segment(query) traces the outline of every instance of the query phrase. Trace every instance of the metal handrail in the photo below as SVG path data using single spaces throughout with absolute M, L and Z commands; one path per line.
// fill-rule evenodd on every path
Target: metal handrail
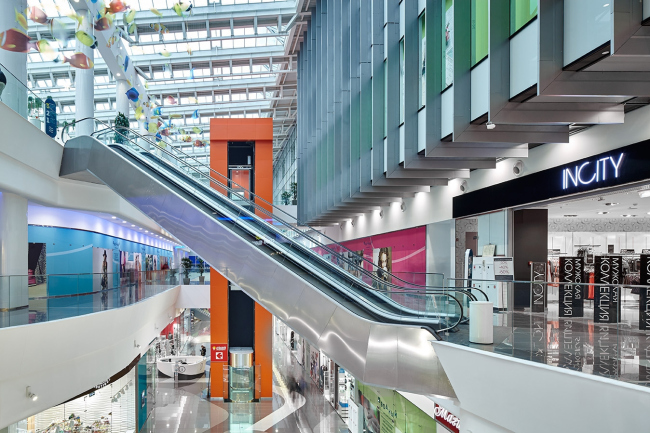
M 452 328 L 465 319 L 463 315 L 463 307 L 460 301 L 450 294 L 449 291 L 454 291 L 466 294 L 470 299 L 474 296 L 462 289 L 446 289 L 438 288 L 435 290 L 426 290 L 426 286 L 424 292 L 417 290 L 410 290 L 406 287 L 397 286 L 382 280 L 380 282 L 383 287 L 391 286 L 404 291 L 405 289 L 411 292 L 445 296 L 452 299 L 458 306 L 460 313 L 457 322 L 453 325 L 446 329 Z M 201 176 L 205 177 L 224 188 L 225 190 L 232 191 L 232 189 L 213 178 L 201 172 L 195 167 L 180 159 L 169 151 L 152 142 L 138 133 L 130 131 L 135 136 L 139 137 L 166 154 L 170 156 L 181 164 L 196 172 Z M 144 151 L 148 151 L 130 137 L 126 136 L 101 120 L 90 118 L 86 119 L 87 120 L 95 120 L 107 126 L 106 130 L 110 131 L 114 134 L 118 134 Z M 312 252 L 317 257 L 335 267 L 335 265 L 325 260 L 318 254 L 314 252 L 304 245 L 298 244 L 307 251 Z M 322 247 L 334 254 L 339 255 L 309 237 L 314 244 Z M 275 218 L 275 220 L 294 230 L 289 224 L 281 219 Z M 392 290 L 378 290 L 370 286 L 367 286 L 370 290 L 387 293 Z M 249 202 L 256 208 L 268 214 L 266 210 L 258 206 L 254 203 Z M 374 275 L 364 271 L 364 274 L 371 276 L 373 280 L 377 280 Z M 66 125 L 61 135 L 64 136 L 68 127 L 73 125 Z M 261 219 L 254 214 L 249 214 L 254 218 Z M 368 285 L 365 281 L 360 280 L 364 286 Z M 355 266 L 360 272 L 364 270 Z M 249 212 L 247 209 L 241 208 L 245 212 Z M 235 207 L 240 207 L 238 204 L 234 203 Z M 406 307 L 400 305 L 401 310 Z M 101 133 L 106 133 L 106 131 L 98 131 Z M 93 133 L 93 135 L 97 135 L 98 133 Z M 271 225 L 271 229 L 275 230 Z
M 291 218 L 294 217 L 281 209 L 277 208 L 271 203 L 260 197 L 208 166 L 197 160 L 192 156 L 174 148 L 175 152 L 182 154 L 185 158 L 195 161 L 196 165 L 189 164 L 147 137 L 131 129 L 119 127 L 132 135 L 145 141 L 203 177 L 215 183 L 229 192 L 240 193 L 218 180 L 197 169 L 197 166 L 203 167 L 211 172 L 215 173 L 226 181 L 239 187 L 245 192 L 266 204 Z M 304 232 L 300 232 L 302 236 L 319 247 L 336 256 L 338 260 L 342 261 L 382 285 L 392 287 L 398 290 L 411 290 L 417 288 L 421 288 L 425 290 L 450 290 L 468 294 L 465 290 L 453 288 L 429 288 L 425 285 L 412 284 L 390 273 L 386 272 L 391 278 L 414 287 L 402 286 L 378 279 L 373 273 L 359 266 L 328 246 L 308 235 Z M 78 120 L 77 123 L 87 120 L 94 120 L 104 125 L 107 129 L 94 132 L 93 135 L 110 132 L 118 134 L 141 149 L 147 151 L 127 135 L 119 131 L 114 127 L 99 119 L 91 117 Z M 253 207 L 286 226 L 290 230 L 295 230 L 291 223 L 279 218 L 254 201 L 242 197 L 242 201 L 249 203 Z M 304 226 L 328 239 L 338 247 L 355 254 L 355 252 L 331 239 L 314 228 L 304 224 Z M 363 257 L 356 255 L 361 259 L 376 268 L 375 264 Z M 67 129 L 75 124 L 70 124 L 65 126 L 62 132 L 62 140 Z M 296 218 L 296 224 L 301 224 Z
M 227 186 L 228 183 L 235 185 L 249 195 L 250 199 L 242 198 L 242 200 L 247 202 L 258 210 L 268 215 L 275 220 L 280 222 L 286 226 L 291 230 L 295 230 L 291 223 L 277 217 L 273 211 L 269 215 L 269 211 L 255 202 L 258 200 L 269 206 L 275 211 L 282 213 L 291 219 L 295 218 L 287 212 L 235 182 L 229 179 L 224 175 L 199 161 L 194 157 L 183 152 L 182 150 L 174 148 L 174 151 L 181 154 L 186 159 L 190 159 L 194 161 L 196 165 L 189 164 L 155 142 L 135 131 L 129 128 L 120 127 L 119 129 L 128 131 L 127 134 L 131 134 L 147 142 L 187 167 L 204 177 L 224 188 L 230 192 L 234 192 L 232 188 Z M 301 231 L 301 235 L 310 241 L 334 255 L 340 260 L 357 269 L 375 281 L 376 277 L 370 272 L 356 264 L 340 254 L 340 252 L 333 249 Z M 343 245 L 337 242 L 318 230 L 306 224 L 302 223 L 296 218 L 296 224 L 303 226 L 317 233 L 330 241 L 334 245 L 339 248 L 356 255 L 356 253 Z M 89 117 L 76 121 L 94 120 L 106 126 L 106 129 L 118 134 L 130 141 L 142 149 L 142 146 L 132 141 L 130 137 L 117 130 L 116 128 L 99 119 L 93 117 Z M 426 286 L 410 283 L 388 272 L 386 272 L 391 278 L 408 285 L 425 288 L 426 290 Z M 207 169 L 209 173 L 214 173 L 225 180 L 226 184 L 197 169 L 197 166 Z M 357 256 L 364 262 L 368 263 L 373 269 L 377 267 L 374 263 L 362 256 Z M 387 284 L 397 288 L 406 288 L 404 286 L 395 285 L 391 283 L 381 282 L 383 284 Z M 64 132 L 75 123 L 66 126 L 62 132 L 62 140 L 64 140 Z M 106 131 L 97 131 L 92 134 L 95 135 Z M 237 194 L 241 196 L 241 190 Z M 255 197 L 255 201 L 251 200 Z

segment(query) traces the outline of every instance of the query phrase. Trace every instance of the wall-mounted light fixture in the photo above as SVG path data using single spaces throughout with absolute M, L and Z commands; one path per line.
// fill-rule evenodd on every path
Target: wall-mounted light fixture
M 38 397 L 35 393 L 31 392 L 31 388 L 32 387 L 28 386 L 26 388 L 26 397 L 33 401 L 37 401 Z

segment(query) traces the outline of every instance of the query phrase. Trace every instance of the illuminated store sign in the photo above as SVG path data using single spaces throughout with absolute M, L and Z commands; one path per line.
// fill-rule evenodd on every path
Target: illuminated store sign
M 435 414 L 435 420 L 441 424 L 454 433 L 459 433 L 460 429 L 460 419 L 454 415 L 446 409 L 442 407 L 435 403 L 434 416 Z
M 586 161 L 578 165 L 562 169 L 562 188 L 565 190 L 572 187 L 577 187 L 581 185 L 588 185 L 607 180 L 608 176 L 615 179 L 619 178 L 621 165 L 624 157 L 624 153 L 620 153 L 617 157 L 613 156 L 609 156 L 592 161 Z

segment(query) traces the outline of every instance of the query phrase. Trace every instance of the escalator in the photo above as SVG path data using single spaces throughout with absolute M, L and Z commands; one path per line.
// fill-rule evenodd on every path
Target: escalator
M 162 147 L 133 131 L 118 133 L 109 126 L 91 136 L 82 136 L 66 141 L 60 174 L 62 178 L 105 184 L 152 219 L 199 255 L 226 278 L 361 380 L 367 383 L 411 392 L 455 396 L 453 391 L 429 341 L 441 338 L 441 332 L 453 329 L 465 320 L 463 303 L 477 298 L 465 291 L 411 285 L 378 269 L 371 263 L 351 256 L 349 250 L 331 240 L 319 241 L 324 236 L 284 216 L 280 219 L 272 212 L 270 204 L 263 203 L 250 192 L 251 201 L 243 199 L 231 200 L 231 183 L 193 158 L 172 147 Z

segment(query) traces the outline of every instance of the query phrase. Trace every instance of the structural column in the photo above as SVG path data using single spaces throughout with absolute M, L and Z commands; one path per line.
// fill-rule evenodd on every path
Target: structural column
M 116 82 L 116 115 L 120 113 L 124 114 L 128 118 L 130 118 L 130 103 L 126 93 L 129 89 L 128 82 L 124 79 L 118 79 Z
M 24 117 L 27 117 L 28 112 L 27 99 L 27 79 L 27 54 L 8 51 L 0 48 L 0 69 L 4 72 L 7 77 L 7 85 L 0 98 L 4 103 Z M 14 8 L 20 12 L 24 12 L 27 7 L 27 0 L 2 0 L 2 7 L 3 13 L 0 14 L 0 32 L 4 32 L 9 29 L 21 27 L 17 24 L 14 12 Z M 16 79 L 23 84 L 23 85 L 16 84 Z
M 28 232 L 27 209 L 27 199 L 11 193 L 1 192 L 0 198 L 0 327 L 27 324 L 29 311 L 28 304 Z
M 94 67 L 89 69 L 75 69 L 75 86 L 76 90 L 75 97 L 75 121 L 79 122 L 82 119 L 94 117 Z M 90 35 L 94 34 L 93 21 L 88 10 L 79 10 L 78 13 L 84 17 L 84 18 L 79 30 L 83 31 Z M 94 132 L 94 121 L 90 120 L 80 122 L 76 127 L 76 136 L 89 135 Z M 85 54 L 90 60 L 94 62 L 94 50 L 89 47 L 76 40 L 76 51 Z

